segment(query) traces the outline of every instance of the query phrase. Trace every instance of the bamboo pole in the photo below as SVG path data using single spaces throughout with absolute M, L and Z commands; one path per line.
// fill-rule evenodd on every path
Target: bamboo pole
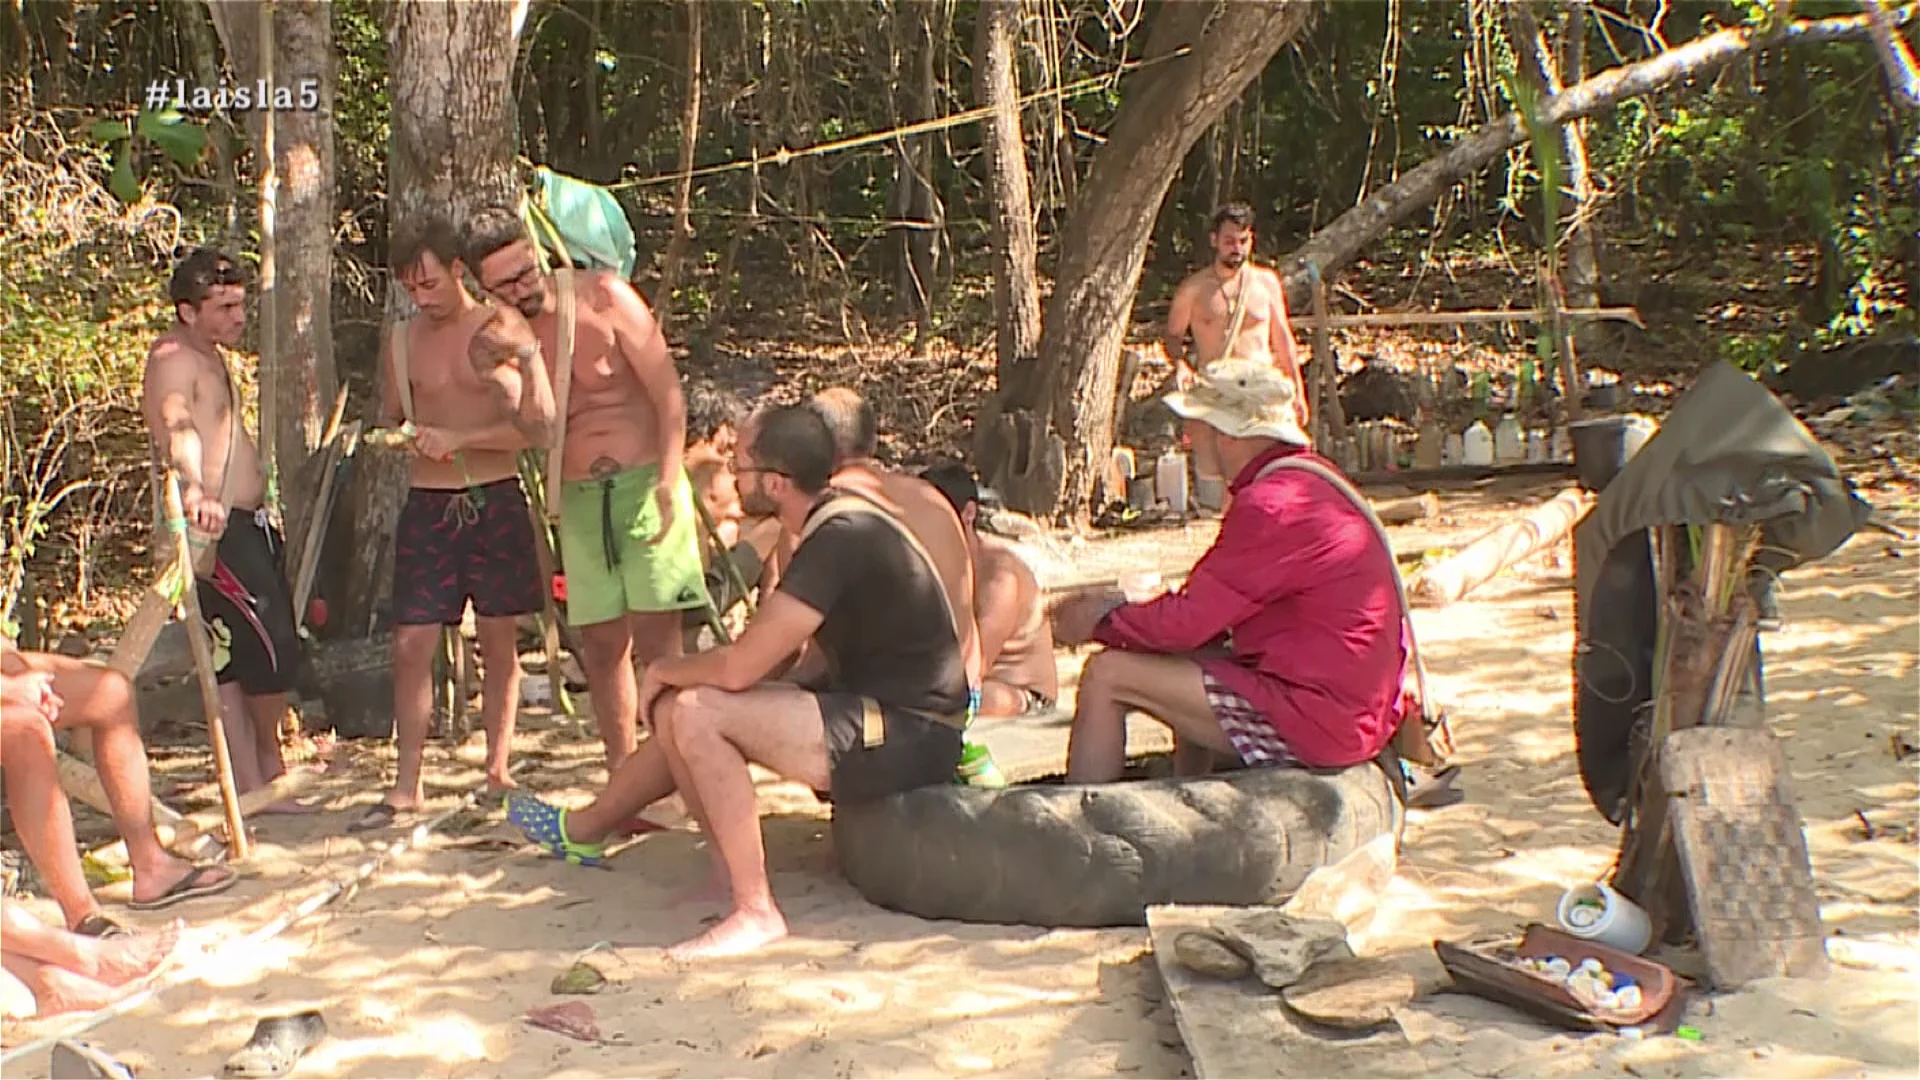
M 1563 538 L 1590 506 L 1590 497 L 1579 488 L 1571 488 L 1513 520 L 1485 534 L 1441 562 L 1425 570 L 1409 590 L 1410 601 L 1417 606 L 1440 607 L 1455 601 L 1507 568 Z
M 184 590 L 187 635 L 199 685 L 229 837 L 229 845 L 233 861 L 244 861 L 251 852 L 251 841 L 246 832 L 233 779 L 231 758 L 225 734 L 213 662 L 196 588 L 189 587 Z M 178 474 L 169 469 L 164 484 L 166 523 L 175 545 L 175 557 L 183 575 L 192 579 L 192 556 Z
M 1330 315 L 1326 322 L 1331 328 L 1490 324 L 1554 321 L 1555 313 L 1551 305 L 1531 309 L 1485 309 L 1433 312 L 1396 312 L 1354 315 Z M 1644 323 L 1635 307 L 1603 307 L 1597 308 L 1559 309 L 1558 314 L 1563 320 L 1604 320 L 1625 321 L 1644 329 Z

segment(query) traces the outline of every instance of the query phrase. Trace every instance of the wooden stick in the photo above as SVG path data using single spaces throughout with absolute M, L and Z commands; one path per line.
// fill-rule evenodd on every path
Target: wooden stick
M 246 833 L 233 778 L 231 757 L 226 739 L 213 661 L 196 588 L 184 589 L 187 634 L 199 684 L 229 836 L 229 847 L 234 861 L 243 861 L 251 854 L 251 840 Z M 165 510 L 167 526 L 176 544 L 176 555 L 183 575 L 191 576 L 190 545 L 178 475 L 174 470 L 168 470 L 165 487 Z
M 1489 309 L 1443 312 L 1406 312 L 1363 315 L 1330 315 L 1326 323 L 1332 328 L 1480 324 L 1553 321 L 1554 313 L 1548 308 L 1536 309 Z M 1645 325 L 1635 307 L 1604 307 L 1597 308 L 1563 309 L 1557 314 L 1566 319 L 1625 321 L 1643 329 Z
M 87 762 L 63 752 L 56 751 L 56 774 L 59 785 L 68 796 L 109 817 L 113 814 L 112 804 L 95 768 Z M 172 838 L 178 835 L 176 831 L 187 818 L 150 795 L 150 807 L 156 831 L 163 846 L 174 847 L 189 858 L 200 859 L 211 853 L 213 838 L 197 831 L 186 836 L 191 846 L 181 850 Z M 126 861 L 124 840 L 117 840 L 94 853 L 112 861 Z
M 276 398 L 280 372 L 277 272 L 277 194 L 278 184 L 275 113 L 269 102 L 261 110 L 261 153 L 259 159 L 260 304 L 259 421 L 259 450 L 264 462 L 270 500 L 279 498 L 279 470 L 277 408 Z M 260 0 L 257 10 L 261 87 L 274 88 L 276 43 L 273 34 L 273 0 Z M 269 512 L 278 512 L 281 506 L 269 505 Z
M 307 523 L 306 538 L 297 565 L 292 598 L 297 628 L 306 626 L 309 605 L 327 524 L 331 514 L 336 474 L 348 440 L 339 438 L 340 433 L 336 430 L 317 453 L 323 467 L 316 502 L 310 509 L 311 516 Z M 347 390 L 343 386 L 339 401 L 344 404 Z M 358 421 L 350 427 L 357 429 Z
M 1571 488 L 1505 525 L 1490 531 L 1423 573 L 1408 591 L 1411 602 L 1418 606 L 1446 606 L 1507 568 L 1564 537 L 1591 504 L 1590 496 L 1579 488 Z
M 155 832 L 162 846 L 196 859 L 207 857 L 216 845 L 215 831 L 223 825 L 224 808 L 215 808 L 184 815 L 168 810 L 172 820 L 161 821 L 156 817 Z M 261 787 L 241 795 L 237 802 L 243 816 L 254 814 L 280 801 L 302 795 L 317 781 L 319 773 L 313 769 L 303 768 L 287 772 Z M 68 787 L 69 794 L 93 806 L 95 798 L 105 800 L 105 793 L 92 769 L 69 758 L 61 762 L 61 778 L 64 789 L 71 774 L 78 789 Z M 117 840 L 94 851 L 91 855 L 111 861 L 125 861 L 124 840 Z M 78 774 L 83 769 L 90 779 L 82 781 Z M 104 813 L 110 811 L 103 805 L 95 807 Z
M 1329 334 L 1326 286 L 1315 265 L 1312 277 L 1312 302 L 1313 306 L 1312 351 L 1313 374 L 1309 396 L 1313 444 L 1324 453 L 1329 453 L 1329 442 L 1334 436 L 1324 412 L 1328 371 L 1334 366 Z
M 1375 512 L 1384 525 L 1403 525 L 1440 515 L 1440 503 L 1436 493 L 1429 492 L 1407 498 L 1388 500 L 1374 504 Z

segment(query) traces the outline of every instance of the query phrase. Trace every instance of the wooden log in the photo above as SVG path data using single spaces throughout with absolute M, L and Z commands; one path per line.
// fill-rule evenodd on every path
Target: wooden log
M 1443 606 L 1457 600 L 1507 568 L 1563 538 L 1586 511 L 1592 499 L 1583 491 L 1572 487 L 1511 522 L 1486 533 L 1445 560 L 1423 572 L 1408 593 L 1415 606 Z
M 1328 318 L 1328 325 L 1336 328 L 1436 325 L 1447 326 L 1532 322 L 1553 322 L 1556 314 L 1549 308 L 1539 309 L 1494 309 L 1430 312 L 1395 312 L 1364 315 L 1333 315 Z M 1635 307 L 1604 307 L 1597 308 L 1559 309 L 1558 316 L 1563 319 L 1625 321 L 1644 329 L 1644 323 Z
M 188 638 L 200 690 L 229 837 L 229 848 L 234 861 L 244 861 L 251 852 L 251 841 L 246 832 L 233 777 L 231 757 L 225 735 L 214 666 L 196 589 L 188 586 L 184 591 Z M 164 484 L 166 525 L 174 540 L 177 560 L 183 575 L 192 576 L 191 549 L 178 475 L 169 469 Z
M 167 808 L 165 821 L 156 812 L 155 831 L 161 845 L 192 860 L 207 858 L 217 847 L 216 830 L 223 825 L 224 806 L 184 815 Z M 284 774 L 264 786 L 238 796 L 238 806 L 243 816 L 254 814 L 275 803 L 304 794 L 318 779 L 319 773 L 312 769 L 299 769 Z M 61 784 L 71 797 L 77 798 L 103 813 L 110 813 L 104 789 L 94 771 L 84 763 L 63 755 L 59 763 Z M 90 855 L 108 862 L 123 863 L 128 859 L 123 838 L 95 850 Z M 155 800 L 156 809 L 164 806 Z
M 1403 525 L 1440 515 L 1440 503 L 1437 494 L 1430 492 L 1410 497 L 1383 501 L 1372 504 L 1376 515 L 1385 525 Z

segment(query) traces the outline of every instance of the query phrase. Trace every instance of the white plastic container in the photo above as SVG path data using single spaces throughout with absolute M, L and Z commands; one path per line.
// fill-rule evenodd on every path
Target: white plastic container
M 1525 448 L 1525 459 L 1528 464 L 1535 464 L 1544 463 L 1547 459 L 1547 435 L 1543 432 L 1536 430 L 1527 432 Z
M 1581 939 L 1594 941 L 1637 956 L 1651 944 L 1651 920 L 1644 910 L 1603 883 L 1596 882 L 1566 890 L 1558 904 L 1557 921 L 1566 932 Z
M 1493 431 L 1495 461 L 1502 463 L 1517 463 L 1526 459 L 1525 434 L 1514 414 L 1506 413 Z
M 1629 418 L 1624 441 L 1626 458 L 1631 459 L 1653 435 L 1657 427 L 1653 420 L 1646 417 L 1636 415 Z
M 1131 448 L 1123 446 L 1115 446 L 1112 451 L 1112 465 L 1120 480 L 1124 482 L 1137 476 L 1136 460 L 1134 452 Z
M 1495 458 L 1495 438 L 1482 421 L 1477 420 L 1463 433 L 1462 464 L 1469 466 L 1491 466 Z
M 1157 460 L 1155 470 L 1155 487 L 1158 498 L 1166 503 L 1171 511 L 1182 515 L 1188 511 L 1188 476 L 1186 455 L 1170 448 Z

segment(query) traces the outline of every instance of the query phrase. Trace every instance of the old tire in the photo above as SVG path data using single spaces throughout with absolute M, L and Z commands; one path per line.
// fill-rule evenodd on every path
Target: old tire
M 1284 902 L 1313 870 L 1336 860 L 1385 832 L 1398 833 L 1403 813 L 1381 768 L 1370 763 L 1341 770 L 1251 769 L 1194 779 L 1148 779 L 1099 785 L 1023 784 L 997 790 L 951 785 L 924 788 L 857 805 L 834 806 L 834 844 L 843 873 L 867 899 L 881 906 L 931 919 L 1060 927 L 1143 925 L 1147 906 L 1162 903 L 1254 905 Z

